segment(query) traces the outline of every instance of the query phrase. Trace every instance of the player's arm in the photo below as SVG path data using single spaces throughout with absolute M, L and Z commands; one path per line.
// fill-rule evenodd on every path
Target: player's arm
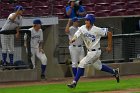
M 27 34 L 25 32 L 24 37 L 24 47 L 27 47 Z
M 40 41 L 39 44 L 39 52 L 45 53 L 44 52 L 43 47 L 43 41 Z
M 13 14 L 11 15 L 13 16 L 9 16 L 9 20 L 14 21 L 16 18 L 20 13 L 20 6 L 19 9 Z
M 108 40 L 108 45 L 106 49 L 109 53 L 110 52 L 112 51 L 112 33 L 108 31 L 107 34 L 108 39 L 107 42 Z
M 66 34 L 69 33 L 70 23 L 71 25 L 71 19 L 69 19 L 65 29 L 65 32 Z
M 71 13 L 73 8 L 75 7 L 71 6 L 66 8 L 66 12 L 67 16 L 70 16 Z
M 41 34 L 39 44 L 39 52 L 40 52 L 44 53 L 43 46 L 43 33 L 41 29 Z
M 69 42 L 70 43 L 76 42 L 74 41 L 82 34 L 81 29 L 80 27 L 76 33 L 75 33 L 73 37 Z
M 19 39 L 19 33 L 20 29 L 19 25 L 16 29 L 16 39 Z

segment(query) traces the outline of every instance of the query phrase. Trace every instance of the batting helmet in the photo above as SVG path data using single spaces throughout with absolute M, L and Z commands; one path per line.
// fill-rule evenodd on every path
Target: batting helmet
M 85 17 L 86 20 L 89 20 L 92 25 L 94 24 L 95 20 L 95 16 L 92 14 L 87 14 Z
M 33 24 L 42 24 L 41 20 L 39 19 L 34 19 L 33 22 Z
M 80 20 L 76 17 L 74 17 L 73 19 L 72 17 L 72 22 L 75 22 Z
M 16 6 L 14 10 L 16 11 L 19 10 L 24 10 L 24 8 L 23 7 L 19 5 L 20 6 Z

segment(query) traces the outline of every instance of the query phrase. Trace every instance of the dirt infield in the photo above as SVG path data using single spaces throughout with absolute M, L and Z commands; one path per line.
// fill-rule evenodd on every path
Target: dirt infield
M 60 83 L 64 84 L 68 84 L 68 82 L 69 82 L 73 79 L 70 77 L 68 78 L 56 78 L 44 80 L 38 81 L 31 81 L 17 82 L 10 82 L 0 83 L 0 88 L 12 87 L 23 86 L 38 85 L 54 84 L 59 84 Z M 98 93 L 129 93 L 136 92 L 140 92 L 140 88 L 138 89 L 133 89 L 123 90 L 115 91 L 101 92 L 95 92 Z M 93 78 L 88 78 L 82 77 L 80 81 L 82 82 L 87 81 L 93 81 L 93 82 L 97 80 L 102 80 L 107 79 L 105 80 L 110 79 L 115 79 L 111 77 L 100 78 L 98 77 L 99 78 L 91 77 Z M 128 76 L 122 76 L 121 78 L 125 79 L 132 78 L 136 78 L 134 77 L 140 78 L 140 75 L 130 75 Z M 92 93 L 91 91 L 90 93 Z

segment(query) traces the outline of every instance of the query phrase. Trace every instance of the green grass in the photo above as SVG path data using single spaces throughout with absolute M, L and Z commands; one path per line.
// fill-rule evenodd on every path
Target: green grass
M 0 88 L 0 93 L 87 93 L 91 92 L 104 91 L 121 90 L 123 90 L 131 88 L 131 89 L 134 88 L 140 88 L 140 78 L 132 78 L 130 79 L 122 79 L 120 83 L 116 83 L 116 81 L 114 80 L 99 80 L 91 82 L 79 82 L 76 88 L 74 89 L 70 89 L 65 85 L 67 84 L 51 84 L 41 85 L 25 86 L 14 87 L 8 88 Z M 136 92 L 136 93 L 140 93 L 140 92 Z

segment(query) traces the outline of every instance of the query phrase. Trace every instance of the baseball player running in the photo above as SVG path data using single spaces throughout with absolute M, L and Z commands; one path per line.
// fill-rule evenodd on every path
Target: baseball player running
M 19 27 L 21 26 L 22 22 L 22 16 L 21 16 L 23 12 L 23 10 L 24 10 L 22 6 L 16 6 L 15 8 L 15 12 L 10 14 L 1 30 L 2 31 L 11 30 L 15 30 L 17 31 L 16 36 L 17 39 L 19 36 Z M 10 65 L 13 65 L 13 61 L 14 47 L 14 36 L 13 34 L 7 35 L 1 34 L 1 38 L 2 50 L 2 59 L 3 65 L 6 65 L 7 54 L 9 53 Z
M 31 31 L 31 43 L 30 41 L 31 49 L 31 55 L 32 53 L 31 59 L 33 67 L 34 70 L 35 66 L 35 56 L 37 56 L 41 61 L 42 62 L 41 67 L 41 78 L 44 79 L 45 79 L 45 73 L 47 62 L 47 58 L 43 50 L 43 45 L 42 47 L 43 39 L 43 33 L 41 27 L 41 25 L 42 23 L 40 19 L 34 19 L 33 24 L 33 28 L 32 26 L 29 30 Z M 24 37 L 24 46 L 27 47 L 27 34 L 25 34 Z
M 70 43 L 74 42 L 80 35 L 84 41 L 85 44 L 88 51 L 86 56 L 81 60 L 78 66 L 78 70 L 76 76 L 73 81 L 72 83 L 67 85 L 70 88 L 75 88 L 78 82 L 78 81 L 83 73 L 85 69 L 84 69 L 86 65 L 90 62 L 92 62 L 94 67 L 98 70 L 107 72 L 111 74 L 116 78 L 118 84 L 119 82 L 119 69 L 113 69 L 101 63 L 100 58 L 99 60 L 101 53 L 100 44 L 100 40 L 102 36 L 107 36 L 108 38 L 108 47 L 105 49 L 109 52 L 111 52 L 112 48 L 112 33 L 108 31 L 105 29 L 100 28 L 95 26 L 94 24 L 95 20 L 95 18 L 93 14 L 87 14 L 85 17 L 85 25 L 81 26 L 78 30 L 74 35 L 74 36 L 70 41 Z
M 83 45 L 83 41 L 80 36 L 77 40 L 69 45 L 69 49 L 72 62 L 72 67 L 73 75 L 76 76 L 78 64 L 79 61 L 85 56 L 84 51 Z M 66 27 L 65 31 L 68 36 L 69 36 L 69 40 L 71 40 L 73 36 L 78 29 L 78 21 L 79 21 L 77 17 L 73 17 L 75 18 L 72 18 L 72 22 L 73 24 L 74 25 L 70 26 L 71 20 L 70 18 L 69 20 Z

